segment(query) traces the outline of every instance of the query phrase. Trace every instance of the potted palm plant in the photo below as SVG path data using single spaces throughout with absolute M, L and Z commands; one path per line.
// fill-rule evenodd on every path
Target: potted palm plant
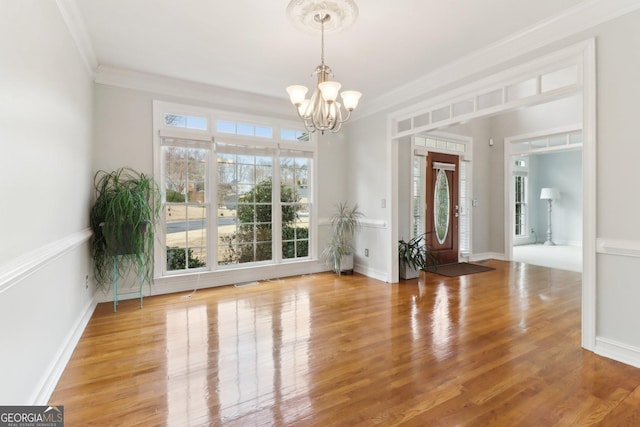
M 417 278 L 419 274 L 419 270 L 423 270 L 431 266 L 436 266 L 437 261 L 433 254 L 428 251 L 424 234 L 414 237 L 407 241 L 400 240 L 398 245 L 399 263 L 399 273 L 401 279 L 410 279 Z
M 360 218 L 364 215 L 358 209 L 357 204 L 351 207 L 345 202 L 341 202 L 336 207 L 336 213 L 330 218 L 333 233 L 331 240 L 323 252 L 322 256 L 325 262 L 330 265 L 333 271 L 339 274 L 353 271 L 353 261 L 354 239 L 355 232 L 361 227 Z
M 93 233 L 91 248 L 95 278 L 98 287 L 105 289 L 114 281 L 114 257 L 118 256 L 118 264 L 123 271 L 132 270 L 150 284 L 153 272 L 153 250 L 154 228 L 160 214 L 160 189 L 154 178 L 129 168 L 121 168 L 111 172 L 98 171 L 94 177 L 94 185 L 96 193 L 96 199 L 90 211 L 90 223 Z

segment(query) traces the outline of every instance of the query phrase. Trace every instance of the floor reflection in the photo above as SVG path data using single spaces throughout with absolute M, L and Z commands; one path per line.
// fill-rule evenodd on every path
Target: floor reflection
M 173 309 L 166 313 L 166 326 L 167 412 L 168 425 L 191 425 L 206 424 L 209 420 L 208 404 L 209 386 L 207 379 L 209 341 L 207 308 L 205 303 L 193 306 Z
M 295 406 L 275 405 L 279 412 L 273 414 L 274 422 L 283 423 L 291 422 L 305 415 L 304 410 L 311 411 L 311 403 L 306 395 L 309 388 L 309 339 L 311 326 L 308 294 L 303 292 L 291 295 L 284 301 L 267 301 L 238 299 L 219 302 L 216 307 L 219 321 L 215 333 L 215 348 L 210 350 L 217 352 L 217 365 L 214 369 L 217 373 L 216 393 L 218 400 L 221 422 L 235 419 L 286 400 L 296 402 Z M 299 395 L 303 398 L 294 400 Z
M 432 314 L 432 323 L 431 327 L 432 335 L 432 348 L 434 356 L 439 360 L 445 359 L 449 354 L 450 347 L 452 320 L 450 317 L 450 305 L 448 289 L 443 283 L 437 286 Z

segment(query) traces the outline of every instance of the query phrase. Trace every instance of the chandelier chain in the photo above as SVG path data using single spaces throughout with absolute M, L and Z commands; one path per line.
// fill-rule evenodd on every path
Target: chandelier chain
M 324 23 L 327 18 L 326 16 L 322 16 L 320 17 L 321 27 L 321 64 L 324 65 Z

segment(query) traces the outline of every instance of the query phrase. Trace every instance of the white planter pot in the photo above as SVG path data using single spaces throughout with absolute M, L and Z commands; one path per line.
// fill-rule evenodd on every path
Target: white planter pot
M 419 271 L 410 267 L 405 263 L 401 262 L 399 266 L 399 272 L 400 278 L 405 280 L 418 278 L 419 276 Z
M 349 254 L 351 255 L 346 255 L 341 258 L 341 274 L 353 274 L 354 261 L 354 257 L 353 254 Z

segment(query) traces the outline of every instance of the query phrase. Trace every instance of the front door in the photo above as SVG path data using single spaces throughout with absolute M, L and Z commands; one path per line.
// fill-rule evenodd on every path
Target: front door
M 458 182 L 459 156 L 430 152 L 427 157 L 426 186 L 427 191 L 426 198 L 426 236 L 427 248 L 435 255 L 438 264 L 458 263 L 458 239 L 459 235 L 458 224 L 459 209 Z

